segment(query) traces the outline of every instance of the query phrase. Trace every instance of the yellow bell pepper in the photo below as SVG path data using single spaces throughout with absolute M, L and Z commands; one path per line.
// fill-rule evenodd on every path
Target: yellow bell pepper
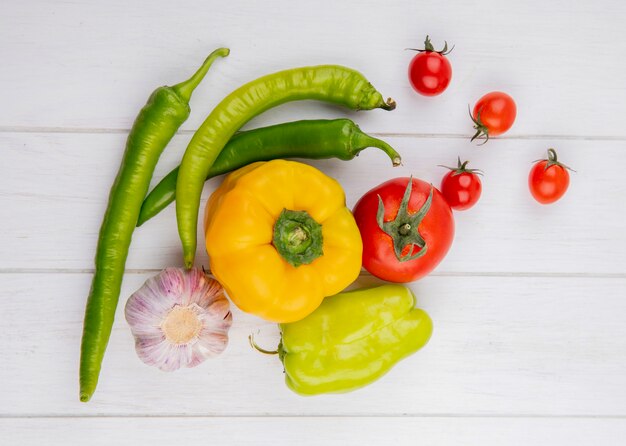
M 276 160 L 253 163 L 230 174 L 208 200 L 205 216 L 205 241 L 211 264 L 211 271 L 222 284 L 233 302 L 242 310 L 273 322 L 284 323 L 300 320 L 315 310 L 325 297 L 338 293 L 357 278 L 361 269 L 362 245 L 359 230 L 351 213 L 345 204 L 345 195 L 339 183 L 311 166 L 292 161 Z

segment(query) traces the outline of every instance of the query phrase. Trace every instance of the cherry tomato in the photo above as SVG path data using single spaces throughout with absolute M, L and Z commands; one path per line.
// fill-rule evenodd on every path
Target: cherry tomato
M 514 122 L 516 117 L 516 105 L 512 97 L 505 93 L 496 91 L 488 93 L 480 98 L 475 105 L 471 115 L 476 131 L 471 140 L 478 138 L 484 137 L 486 142 L 490 137 L 500 135 L 510 129 Z
M 412 49 L 419 52 L 410 62 L 408 73 L 410 82 L 415 91 L 426 96 L 435 96 L 441 94 L 449 85 L 452 75 L 451 65 L 446 56 L 452 50 L 448 51 L 447 42 L 441 51 L 435 51 L 428 36 L 426 36 L 425 45 L 425 49 Z
M 417 280 L 432 271 L 444 257 L 451 246 L 454 234 L 454 221 L 451 209 L 441 193 L 429 183 L 415 178 L 396 178 L 381 184 L 366 193 L 356 204 L 353 211 L 363 242 L 363 267 L 375 276 L 384 280 L 403 283 Z
M 481 196 L 482 188 L 482 184 L 478 175 L 482 174 L 480 170 L 467 168 L 468 161 L 461 163 L 459 156 L 458 162 L 458 166 L 455 168 L 443 166 L 451 170 L 443 178 L 441 186 L 441 192 L 452 209 L 459 211 L 468 209 L 474 206 Z
M 542 204 L 550 204 L 560 199 L 565 193 L 569 186 L 569 172 L 570 168 L 557 161 L 557 155 L 555 150 L 551 148 L 548 151 L 548 158 L 543 160 L 538 160 L 533 166 L 530 172 L 528 182 L 530 191 L 535 200 Z

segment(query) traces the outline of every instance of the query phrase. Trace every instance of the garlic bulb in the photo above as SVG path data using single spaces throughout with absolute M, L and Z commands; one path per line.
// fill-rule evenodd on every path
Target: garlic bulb
M 177 268 L 167 268 L 149 280 L 129 298 L 125 308 L 125 315 L 134 337 L 137 354 L 144 363 L 155 366 L 164 371 L 173 371 L 183 367 L 195 367 L 209 357 L 220 354 L 226 347 L 228 342 L 228 331 L 232 323 L 232 315 L 229 309 L 229 303 L 223 293 L 223 288 L 215 279 L 208 277 L 203 270 L 196 268 L 189 270 Z

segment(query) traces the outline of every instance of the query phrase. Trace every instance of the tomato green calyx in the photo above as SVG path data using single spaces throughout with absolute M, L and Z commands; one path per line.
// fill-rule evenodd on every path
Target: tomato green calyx
M 439 167 L 443 167 L 453 171 L 452 176 L 456 176 L 465 173 L 475 174 L 479 175 L 483 175 L 483 171 L 479 169 L 471 169 L 467 168 L 469 161 L 461 162 L 460 156 L 458 159 L 458 167 L 451 167 L 443 165 L 438 165 Z
M 428 250 L 427 244 L 419 232 L 419 226 L 431 207 L 434 189 L 432 185 L 427 200 L 415 214 L 409 214 L 408 209 L 408 205 L 412 189 L 412 176 L 409 180 L 406 188 L 396 216 L 394 220 L 387 222 L 384 221 L 385 210 L 382 198 L 378 195 L 379 203 L 377 214 L 377 222 L 380 229 L 392 238 L 396 257 L 401 262 L 413 260 L 423 256 Z M 401 254 L 407 246 L 411 247 L 406 255 Z M 412 254 L 414 245 L 420 249 L 417 253 Z
M 484 142 L 478 145 L 484 145 L 489 139 L 489 135 L 488 128 L 481 122 L 480 116 L 482 109 L 477 112 L 476 118 L 473 117 L 470 107 L 468 103 L 468 109 L 470 117 L 474 124 L 474 128 L 476 132 L 472 137 L 470 141 L 472 142 L 476 139 L 483 139 L 484 136 Z
M 571 171 L 576 172 L 575 170 L 566 165 L 565 165 L 558 161 L 557 156 L 556 150 L 552 148 L 547 149 L 548 154 L 548 158 L 546 159 L 542 159 L 536 160 L 533 162 L 546 161 L 547 161 L 544 167 L 544 170 L 546 170 L 550 167 L 555 165 Z
M 444 41 L 444 47 L 441 51 L 436 51 L 428 35 L 427 34 L 424 44 L 424 49 L 407 48 L 405 49 L 420 52 L 434 52 L 439 54 L 443 56 L 448 55 L 455 48 L 454 44 L 449 50 L 448 47 L 447 41 Z
M 295 267 L 305 264 L 309 264 L 319 257 L 323 255 L 322 245 L 323 246 L 322 226 L 317 222 L 305 211 L 296 211 L 284 209 L 283 210 L 274 224 L 273 235 L 273 245 L 281 256 L 290 264 Z

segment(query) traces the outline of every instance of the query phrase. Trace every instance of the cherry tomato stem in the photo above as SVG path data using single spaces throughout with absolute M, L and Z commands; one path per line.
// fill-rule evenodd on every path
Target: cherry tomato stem
M 435 50 L 430 39 L 428 35 L 427 35 L 424 43 L 425 49 L 407 48 L 405 49 L 420 52 L 434 52 L 439 54 L 443 56 L 447 55 L 451 53 L 455 46 L 454 44 L 449 50 L 447 42 L 448 41 L 444 41 L 444 46 L 442 50 L 438 51 Z

